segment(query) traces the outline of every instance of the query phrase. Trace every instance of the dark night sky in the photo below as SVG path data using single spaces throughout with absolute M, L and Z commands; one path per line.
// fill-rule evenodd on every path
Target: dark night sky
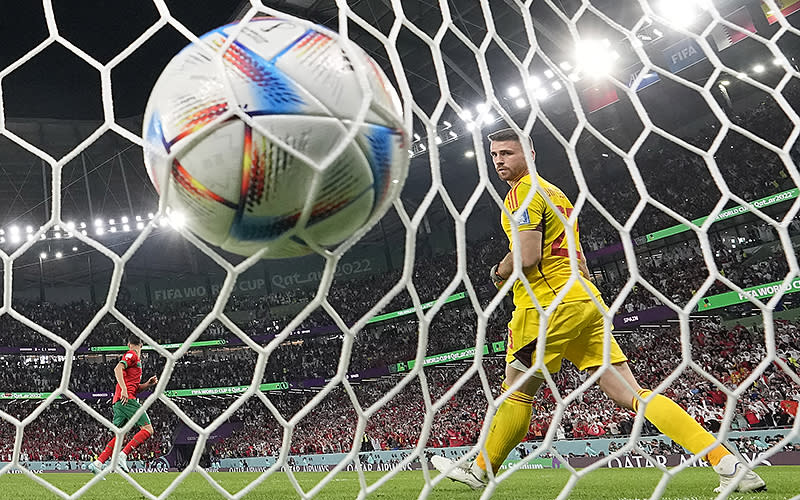
M 102 119 L 100 96 L 100 77 L 97 71 L 59 44 L 54 43 L 21 67 L 4 78 L 2 84 L 6 116 L 11 117 L 94 119 Z M 158 14 L 153 3 L 141 0 L 53 0 L 56 21 L 61 35 L 102 63 L 108 62 L 157 20 Z M 138 115 L 143 112 L 147 96 L 161 69 L 188 41 L 174 29 L 168 25 L 160 30 L 112 71 L 112 84 L 116 114 L 120 117 Z M 0 67 L 6 67 L 47 38 L 47 30 L 42 3 L 31 0 L 17 1 L 11 9 L 4 7 L 4 14 L 0 19 Z M 199 35 L 230 20 L 240 3 L 233 0 L 168 0 L 167 4 L 174 16 L 195 33 Z

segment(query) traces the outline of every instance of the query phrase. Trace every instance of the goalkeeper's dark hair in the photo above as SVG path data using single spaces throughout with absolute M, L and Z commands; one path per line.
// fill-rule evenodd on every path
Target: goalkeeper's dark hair
M 498 142 L 505 141 L 511 141 L 520 142 L 519 136 L 513 128 L 505 128 L 489 134 L 487 137 L 490 141 L 494 141 Z M 529 144 L 532 149 L 533 147 L 533 143 L 532 138 L 528 137 Z
M 128 343 L 132 345 L 136 345 L 140 346 L 144 344 L 143 343 L 142 339 L 135 334 L 130 334 L 128 338 Z

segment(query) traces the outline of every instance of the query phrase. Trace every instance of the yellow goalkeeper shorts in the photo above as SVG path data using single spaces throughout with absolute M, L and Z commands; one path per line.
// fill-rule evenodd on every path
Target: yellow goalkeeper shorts
M 570 361 L 580 370 L 601 366 L 603 362 L 604 327 L 602 315 L 592 300 L 560 303 L 550 316 L 546 330 L 545 349 L 543 361 L 549 373 L 554 373 L 558 371 L 564 358 Z M 518 308 L 513 311 L 511 320 L 508 325 L 508 336 L 506 362 L 510 364 L 517 361 L 527 368 L 532 366 L 536 358 L 536 347 L 540 324 L 540 315 L 535 308 L 522 309 Z M 611 364 L 628 361 L 612 334 L 610 335 L 610 360 Z M 602 306 L 607 309 L 601 300 Z

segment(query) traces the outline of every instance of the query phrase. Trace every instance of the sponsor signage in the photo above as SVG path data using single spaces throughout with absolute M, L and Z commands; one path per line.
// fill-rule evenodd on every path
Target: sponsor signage
M 618 329 L 631 328 L 644 323 L 660 321 L 677 317 L 677 313 L 666 306 L 658 306 L 652 308 L 625 314 L 616 315 L 613 320 L 614 327 Z
M 672 45 L 663 50 L 663 54 L 667 62 L 670 72 L 677 73 L 707 58 L 696 40 L 692 38 L 687 38 Z
M 800 189 L 795 188 L 766 197 L 750 202 L 755 208 L 761 208 L 797 198 L 800 193 Z M 649 242 L 683 232 L 688 231 L 690 227 L 683 224 L 674 226 L 651 233 L 646 236 L 646 241 Z M 741 215 L 750 211 L 746 206 L 741 205 L 721 211 L 714 220 L 719 221 L 735 217 Z M 708 217 L 707 216 L 692 220 L 691 222 L 698 226 L 702 225 Z
M 742 293 L 734 291 L 703 298 L 698 305 L 698 311 L 704 311 L 724 307 L 741 303 L 748 301 L 748 297 L 763 301 L 768 298 L 780 293 L 786 294 L 800 292 L 800 278 L 796 278 L 786 284 L 781 281 L 759 285 L 743 289 Z

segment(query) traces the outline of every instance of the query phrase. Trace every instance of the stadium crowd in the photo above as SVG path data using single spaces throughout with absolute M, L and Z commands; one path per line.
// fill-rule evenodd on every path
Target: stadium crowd
M 758 377 L 748 378 L 765 357 L 764 333 L 755 328 L 726 328 L 709 319 L 691 323 L 692 360 L 731 391 L 744 381 L 730 426 L 734 429 L 786 427 L 795 421 L 800 393 L 796 372 L 800 371 L 800 336 L 794 322 L 776 322 L 776 352 L 792 373 L 769 364 Z M 489 396 L 475 372 L 461 380 L 470 365 L 458 363 L 429 368 L 366 417 L 369 446 L 376 449 L 412 448 L 423 438 L 427 446 L 452 446 L 476 442 Z M 359 416 L 351 401 L 355 398 L 363 410 L 390 393 L 405 378 L 399 374 L 334 389 L 292 429 L 292 453 L 324 453 L 350 450 Z M 690 219 L 705 215 L 713 208 L 713 184 L 701 160 L 669 142 L 654 144 L 637 159 L 649 191 Z M 87 460 L 102 449 L 110 432 L 70 401 L 52 402 L 24 431 L 22 449 L 25 460 Z M 536 400 L 528 440 L 541 439 L 554 424 L 557 439 L 630 435 L 634 415 L 617 408 L 594 387 L 574 398 L 560 422 L 551 421 L 556 402 L 549 387 Z M 199 339 L 229 339 L 224 347 L 191 350 L 177 362 L 168 382 L 168 389 L 249 385 L 258 359 L 253 351 L 237 345 L 233 334 L 215 322 Z M 326 330 L 320 334 L 291 335 L 270 353 L 263 376 L 264 382 L 328 379 L 335 374 L 344 342 L 341 332 Z M 782 163 L 762 146 L 732 133 L 715 156 L 732 191 L 748 201 L 783 190 L 791 183 Z M 744 249 L 776 242 L 771 227 L 758 222 L 747 229 L 746 243 L 712 233 L 712 248 L 721 274 L 743 287 L 784 279 L 789 268 L 777 245 L 770 255 L 754 258 Z M 687 302 L 709 274 L 697 244 L 689 242 L 641 255 L 638 264 L 642 276 L 680 306 Z M 414 359 L 420 337 L 415 315 L 365 326 L 353 342 L 348 369 L 352 373 Z M 215 458 L 272 455 L 280 449 L 284 429 L 261 401 L 253 397 L 228 418 L 242 425 L 211 447 Z M 677 329 L 641 329 L 618 338 L 642 384 L 655 388 L 679 366 L 681 348 Z M 211 309 L 211 302 L 204 300 L 150 306 L 119 301 L 118 310 L 159 343 L 181 342 Z M 0 355 L 0 392 L 50 392 L 60 384 L 64 358 L 51 355 Z M 315 291 L 297 289 L 256 297 L 234 296 L 227 310 L 248 313 L 238 326 L 249 336 L 277 335 L 294 315 L 272 311 L 279 306 L 306 303 Z M 686 369 L 663 390 L 710 430 L 720 429 L 727 395 L 695 370 Z M 332 284 L 327 300 L 347 324 L 353 324 L 375 306 L 401 278 L 400 269 L 377 276 Z M 469 299 L 443 306 L 426 333 L 426 355 L 467 348 L 476 344 L 477 319 Z M 82 302 L 63 306 L 45 303 L 14 303 L 15 310 L 70 343 L 78 337 L 100 306 Z M 120 352 L 79 354 L 72 364 L 69 388 L 77 392 L 110 391 L 113 387 L 112 369 Z M 466 269 L 479 303 L 486 305 L 496 292 L 485 275 L 507 250 L 503 237 L 493 236 L 472 245 Z M 441 296 L 458 270 L 452 253 L 415 261 L 413 284 L 420 303 Z M 167 452 L 179 418 L 160 400 L 149 409 L 157 433 L 131 456 L 152 459 Z M 7 315 L 0 316 L 0 345 L 7 347 L 29 346 L 54 347 L 58 344 Z M 185 414 L 205 426 L 234 401 L 228 396 L 174 398 Z M 609 182 L 590 183 L 598 199 L 620 220 L 633 210 L 639 195 Z M 591 250 L 615 243 L 620 237 L 589 208 L 581 216 L 584 249 Z M 316 388 L 269 393 L 270 400 L 284 418 L 290 418 L 318 393 Z M 92 330 L 82 345 L 118 345 L 128 330 L 108 314 Z M 771 111 L 767 104 L 736 120 L 761 126 L 768 137 L 781 137 L 787 124 L 764 119 Z M 509 303 L 506 299 L 488 321 L 485 342 L 505 340 Z M 632 313 L 661 303 L 639 285 L 629 293 L 620 311 Z M 586 376 L 567 366 L 555 377 L 561 397 L 580 387 Z M 4 399 L 0 409 L 19 419 L 35 409 L 37 401 Z M 16 428 L 0 419 L 0 461 L 10 458 Z M 588 177 L 615 179 L 621 166 L 600 160 L 589 165 Z M 614 300 L 628 277 L 622 273 L 599 283 L 608 304 Z M 676 223 L 662 212 L 648 208 L 641 217 L 650 231 Z M 502 358 L 490 355 L 483 365 L 493 392 L 502 376 Z M 299 328 L 309 330 L 334 324 L 330 316 L 319 308 L 304 319 Z M 151 351 L 144 356 L 144 374 L 161 374 L 166 359 Z M 378 312 L 406 309 L 414 303 L 404 289 Z M 434 402 L 460 383 L 460 387 L 434 415 L 425 402 L 429 396 Z M 108 401 L 87 402 L 102 415 L 111 416 Z M 728 291 L 722 282 L 715 282 L 708 293 Z M 792 235 L 800 233 L 800 223 L 791 225 Z M 423 431 L 426 421 L 432 422 L 427 435 Z M 645 435 L 656 432 L 646 423 Z M 687 173 L 676 177 L 676 168 Z M 635 226 L 634 235 L 645 234 Z

